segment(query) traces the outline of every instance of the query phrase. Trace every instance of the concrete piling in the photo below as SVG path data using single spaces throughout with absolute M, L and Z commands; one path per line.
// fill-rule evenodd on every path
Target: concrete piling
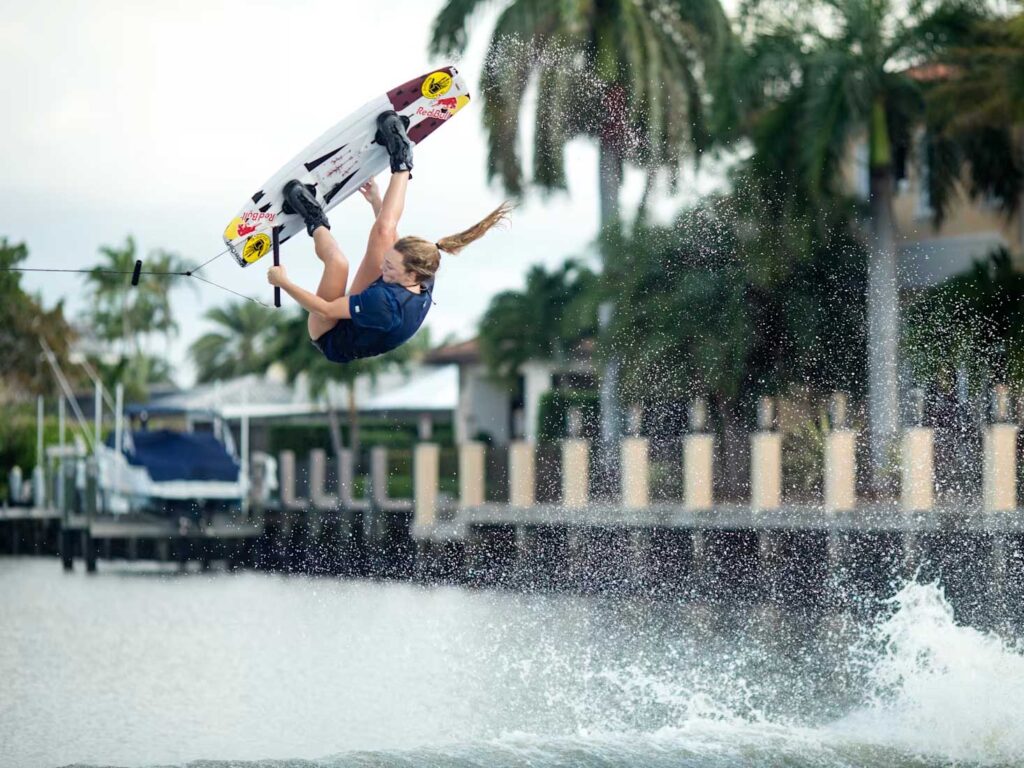
M 587 506 L 589 499 L 589 442 L 581 438 L 568 438 L 562 441 L 562 503 L 566 508 L 581 509 Z
M 335 510 L 339 502 L 338 497 L 326 492 L 327 460 L 326 451 L 322 449 L 312 449 L 309 454 L 309 492 L 310 500 L 314 508 L 321 510 Z
M 371 507 L 377 511 L 406 511 L 412 508 L 412 500 L 407 499 L 391 498 L 388 491 L 389 465 L 388 449 L 381 446 L 375 446 L 371 451 L 371 493 Z
M 562 441 L 561 449 L 562 463 L 562 506 L 571 509 L 581 509 L 586 507 L 589 501 L 589 469 L 590 447 L 588 441 L 580 437 L 582 425 L 581 415 L 578 409 L 571 409 L 568 414 L 568 437 Z
M 413 467 L 414 479 L 414 524 L 418 527 L 430 526 L 436 522 L 438 517 L 439 476 L 440 460 L 440 446 L 432 442 L 419 442 L 414 449 Z
M 713 509 L 713 474 L 714 440 L 712 435 L 706 432 L 707 424 L 707 412 L 706 403 L 701 397 L 692 402 L 689 409 L 689 433 L 684 437 L 683 456 L 684 491 L 683 506 L 688 511 L 703 511 Z
M 856 433 L 847 427 L 847 399 L 845 393 L 835 393 L 830 404 L 829 423 L 830 428 L 825 438 L 824 477 L 824 506 L 827 512 L 846 512 L 856 508 Z
M 629 437 L 622 441 L 621 447 L 622 485 L 622 505 L 628 509 L 640 509 L 649 505 L 649 446 L 647 438 L 637 437 Z
M 629 412 L 628 436 L 620 443 L 621 489 L 622 504 L 627 509 L 641 509 L 649 505 L 649 440 L 640 436 L 642 412 L 639 406 L 634 405 Z
M 781 436 L 774 428 L 774 403 L 770 398 L 762 397 L 758 405 L 758 431 L 751 436 L 751 497 L 750 502 L 752 510 L 759 511 L 777 510 L 781 505 L 781 487 L 782 475 L 781 452 Z
M 521 440 L 510 444 L 508 453 L 509 493 L 509 504 L 514 507 L 525 508 L 533 506 L 536 499 L 536 451 L 535 446 L 532 442 Z
M 983 439 L 983 507 L 986 512 L 1005 512 L 1017 509 L 1017 471 L 1016 448 L 1018 427 L 1010 422 L 1010 399 L 1008 387 L 999 384 L 993 390 L 990 408 L 990 422 L 985 429 Z
M 285 509 L 303 510 L 308 506 L 308 500 L 297 496 L 296 486 L 297 482 L 296 465 L 296 459 L 294 451 L 284 450 L 279 453 L 279 492 L 282 505 Z
M 363 510 L 369 507 L 367 499 L 356 499 L 355 494 L 355 479 L 356 461 L 352 450 L 342 448 L 337 457 L 338 466 L 337 477 L 337 497 L 338 503 L 342 509 L 351 510 Z
M 901 505 L 905 512 L 924 512 L 932 510 L 934 503 L 934 430 L 924 426 L 924 393 L 920 390 L 915 390 L 911 396 L 910 424 L 905 427 L 901 445 Z
M 465 507 L 482 505 L 485 500 L 486 490 L 485 469 L 486 447 L 484 443 L 477 441 L 466 441 L 458 446 L 458 473 L 460 505 Z

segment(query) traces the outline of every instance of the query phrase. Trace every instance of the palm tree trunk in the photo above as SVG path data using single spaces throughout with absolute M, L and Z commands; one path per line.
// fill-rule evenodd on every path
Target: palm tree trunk
M 646 177 L 644 189 L 637 211 L 633 226 L 634 231 L 645 224 L 647 220 L 647 215 L 650 198 L 653 193 L 657 179 L 657 174 L 655 169 L 648 169 Z
M 358 457 L 360 449 L 360 440 L 359 415 L 355 393 L 354 384 L 348 388 L 348 413 L 350 436 L 350 447 L 354 458 Z
M 868 397 L 870 453 L 872 484 L 876 491 L 890 490 L 891 479 L 886 472 L 899 431 L 898 406 L 899 391 L 898 384 L 899 295 L 896 266 L 897 254 L 893 209 L 894 178 L 890 167 L 872 169 L 870 188 L 870 216 L 871 238 L 868 267 L 868 362 L 869 384 Z
M 598 487 L 608 487 L 617 463 L 621 419 L 618 392 L 620 362 L 614 354 L 608 358 L 600 383 L 601 440 L 600 463 L 603 476 Z M 622 161 L 610 130 L 602 133 L 599 152 L 600 221 L 602 237 L 607 237 L 611 227 L 617 226 L 619 219 L 619 194 L 622 182 Z M 602 333 L 607 334 L 615 306 L 610 301 L 600 306 L 600 325 Z
M 333 452 L 336 457 L 341 455 L 343 444 L 341 433 L 339 414 L 328 397 L 327 410 L 328 422 Z
M 1018 189 L 1017 202 L 1017 216 L 1019 228 L 1019 242 L 1024 246 L 1024 185 Z M 1024 166 L 1024 126 L 1018 125 L 1013 131 L 1014 138 L 1018 159 Z
M 619 196 L 622 183 L 623 169 L 623 163 L 613 138 L 602 135 L 599 150 L 599 179 L 600 223 L 603 233 L 605 229 L 618 221 L 620 215 Z

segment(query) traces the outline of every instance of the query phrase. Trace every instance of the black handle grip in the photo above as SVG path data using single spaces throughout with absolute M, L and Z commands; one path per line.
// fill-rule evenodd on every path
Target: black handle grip
M 274 266 L 279 266 L 280 262 L 279 251 L 279 228 L 275 227 L 272 231 L 273 259 Z M 280 287 L 274 286 L 274 304 L 275 308 L 281 308 L 281 291 Z

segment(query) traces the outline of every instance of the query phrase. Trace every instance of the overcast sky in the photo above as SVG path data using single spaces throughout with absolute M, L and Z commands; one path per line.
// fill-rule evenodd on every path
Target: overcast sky
M 28 266 L 82 268 L 96 263 L 100 244 L 118 245 L 133 234 L 143 252 L 161 247 L 200 262 L 222 250 L 221 233 L 249 193 L 330 126 L 387 88 L 446 62 L 427 56 L 429 28 L 442 0 L 179 2 L 2 2 L 0 8 L 0 93 L 5 109 L 0 125 L 0 236 L 29 245 Z M 444 262 L 428 324 L 435 341 L 450 335 L 468 339 L 493 293 L 520 285 L 532 263 L 558 264 L 567 256 L 585 253 L 597 229 L 597 153 L 590 143 L 578 140 L 567 153 L 570 191 L 546 200 L 532 195 L 515 214 L 512 229 L 493 233 L 458 258 Z M 503 199 L 501 189 L 486 183 L 484 137 L 478 100 L 419 149 L 401 232 L 437 238 L 469 225 Z M 231 295 L 192 280 L 174 293 L 181 333 L 169 349 L 183 385 L 193 377 L 185 356 L 188 344 L 207 329 L 200 317 L 209 308 L 232 300 Z M 367 204 L 357 194 L 331 212 L 332 227 L 344 251 L 356 262 L 362 255 L 372 218 Z M 242 270 L 228 254 L 203 270 L 206 277 L 265 300 L 270 296 L 263 262 Z M 41 293 L 47 305 L 65 298 L 73 318 L 84 308 L 82 275 L 28 275 L 22 285 Z M 309 239 L 299 236 L 285 245 L 281 257 L 294 281 L 313 289 L 320 275 Z M 498 1 L 475 19 L 472 48 L 459 66 L 475 94 Z M 628 174 L 625 200 L 636 199 L 643 181 L 638 174 Z

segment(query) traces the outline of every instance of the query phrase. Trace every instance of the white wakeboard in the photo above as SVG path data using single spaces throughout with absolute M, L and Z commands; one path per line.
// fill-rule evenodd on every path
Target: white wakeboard
M 283 188 L 288 181 L 296 179 L 314 188 L 318 200 L 326 210 L 332 209 L 370 179 L 390 166 L 387 150 L 375 142 L 377 115 L 392 109 L 409 120 L 407 135 L 416 146 L 447 121 L 469 101 L 469 90 L 454 66 L 440 68 L 399 85 L 369 102 L 325 133 L 276 173 L 252 195 L 224 231 L 224 241 L 239 264 L 244 267 L 258 260 L 271 251 L 273 229 L 278 228 L 279 244 L 306 228 L 300 215 L 283 213 Z

